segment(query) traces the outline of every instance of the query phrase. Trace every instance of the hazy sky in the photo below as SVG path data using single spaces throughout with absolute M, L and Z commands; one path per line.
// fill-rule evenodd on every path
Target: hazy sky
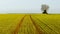
M 49 10 L 47 11 L 50 13 L 60 13 L 60 0 L 0 0 L 0 13 L 41 13 L 42 12 L 41 9 L 40 9 L 42 4 L 46 4 L 50 6 Z

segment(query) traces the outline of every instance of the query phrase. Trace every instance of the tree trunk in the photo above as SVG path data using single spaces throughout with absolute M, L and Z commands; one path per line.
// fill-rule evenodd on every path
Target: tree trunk
M 47 14 L 47 12 L 48 11 L 44 10 L 43 14 Z

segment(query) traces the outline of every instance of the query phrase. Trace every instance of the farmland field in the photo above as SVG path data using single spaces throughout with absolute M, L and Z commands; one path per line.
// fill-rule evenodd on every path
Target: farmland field
M 0 34 L 60 34 L 60 14 L 0 14 Z

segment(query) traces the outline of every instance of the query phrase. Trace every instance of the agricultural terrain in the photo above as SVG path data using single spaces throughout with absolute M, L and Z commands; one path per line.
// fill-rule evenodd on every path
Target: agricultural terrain
M 0 34 L 60 34 L 60 14 L 0 14 Z

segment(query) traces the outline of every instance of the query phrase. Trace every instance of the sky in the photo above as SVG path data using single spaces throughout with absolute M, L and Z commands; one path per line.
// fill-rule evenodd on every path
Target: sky
M 60 13 L 60 0 L 0 0 L 0 13 L 42 13 L 41 8 L 42 3 L 43 4 L 47 4 L 49 7 L 48 13 Z

